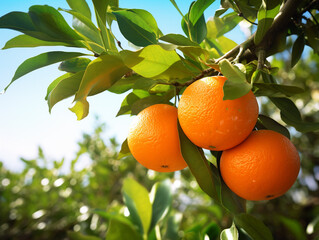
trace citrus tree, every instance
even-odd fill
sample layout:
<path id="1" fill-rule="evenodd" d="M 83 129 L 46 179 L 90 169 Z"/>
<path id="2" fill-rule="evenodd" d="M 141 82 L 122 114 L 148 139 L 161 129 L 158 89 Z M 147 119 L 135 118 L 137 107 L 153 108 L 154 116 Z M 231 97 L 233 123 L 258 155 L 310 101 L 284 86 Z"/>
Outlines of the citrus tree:
<path id="1" fill-rule="evenodd" d="M 172 6 L 181 14 L 181 26 L 185 35 L 172 33 L 164 34 L 158 27 L 155 19 L 148 11 L 141 9 L 127 9 L 115 0 L 92 0 L 94 11 L 93 13 L 85 0 L 67 0 L 70 9 L 56 9 L 47 5 L 37 5 L 30 7 L 28 12 L 10 12 L 0 18 L 0 27 L 15 30 L 23 33 L 5 43 L 4 49 L 18 47 L 61 46 L 78 48 L 79 51 L 53 51 L 44 53 L 26 60 L 17 69 L 10 83 L 5 90 L 21 77 L 37 69 L 59 62 L 59 69 L 66 73 L 54 80 L 48 87 L 46 98 L 50 111 L 58 102 L 73 96 L 73 105 L 70 109 L 80 121 L 89 114 L 88 97 L 106 91 L 117 94 L 128 94 L 119 106 L 118 116 L 126 114 L 137 115 L 136 121 L 132 126 L 127 140 L 123 142 L 119 158 L 131 154 L 146 167 L 162 172 L 180 170 L 187 166 L 203 191 L 218 205 L 231 214 L 234 224 L 219 235 L 223 239 L 238 239 L 238 228 L 254 239 L 272 239 L 271 231 L 258 219 L 246 211 L 247 200 L 268 200 L 282 195 L 291 187 L 297 177 L 300 166 L 299 154 L 290 141 L 289 127 L 294 132 L 307 133 L 319 130 L 319 122 L 304 120 L 295 102 L 306 88 L 289 85 L 275 75 L 281 70 L 270 60 L 279 53 L 288 50 L 290 60 L 288 64 L 290 68 L 297 64 L 304 51 L 318 53 L 319 39 L 319 1 L 276 0 L 272 1 L 261 0 L 249 1 L 222 0 L 212 17 L 207 20 L 203 13 L 215 0 L 199 0 L 192 2 L 187 13 L 182 12 L 175 1 L 171 0 Z M 135 228 L 122 219 L 115 220 L 108 233 L 109 239 L 116 239 L 120 230 L 137 239 L 155 239 L 150 231 L 156 211 L 149 204 L 146 212 L 130 188 L 145 196 L 145 191 L 132 183 L 127 183 L 125 196 Z M 251 33 L 245 42 L 238 44 L 224 36 L 241 22 L 246 22 Z M 281 124 L 269 116 L 260 113 L 256 97 L 271 102 L 280 113 Z M 117 24 L 121 33 L 134 49 L 123 49 L 122 44 L 112 30 L 113 24 Z M 71 14 L 73 18 L 71 27 L 59 11 Z M 236 162 L 240 168 L 234 168 Z"/>

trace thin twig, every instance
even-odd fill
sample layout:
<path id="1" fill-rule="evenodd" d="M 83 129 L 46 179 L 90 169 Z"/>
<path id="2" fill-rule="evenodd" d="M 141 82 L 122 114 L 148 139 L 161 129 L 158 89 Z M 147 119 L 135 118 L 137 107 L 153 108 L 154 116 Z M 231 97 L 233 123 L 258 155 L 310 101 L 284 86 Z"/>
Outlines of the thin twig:
<path id="1" fill-rule="evenodd" d="M 252 24 L 257 26 L 258 24 L 254 22 L 253 22 L 247 18 L 246 18 L 242 12 L 241 11 L 238 15 L 238 16 L 243 18 L 248 22 Z"/>

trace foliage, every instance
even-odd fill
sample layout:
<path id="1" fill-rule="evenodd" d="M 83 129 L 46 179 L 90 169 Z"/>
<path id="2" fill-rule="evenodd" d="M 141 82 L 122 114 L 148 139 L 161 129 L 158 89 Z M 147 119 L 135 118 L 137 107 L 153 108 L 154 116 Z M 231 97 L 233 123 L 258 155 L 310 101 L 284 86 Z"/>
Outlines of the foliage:
<path id="1" fill-rule="evenodd" d="M 71 9 L 55 9 L 47 5 L 32 5 L 28 12 L 10 12 L 0 18 L 0 27 L 15 30 L 23 33 L 5 43 L 4 49 L 18 47 L 61 46 L 78 48 L 79 52 L 59 51 L 46 52 L 26 60 L 19 66 L 7 88 L 25 74 L 57 62 L 61 63 L 59 69 L 67 72 L 53 81 L 48 88 L 46 98 L 50 112 L 54 104 L 74 95 L 74 105 L 71 109 L 80 121 L 89 114 L 88 97 L 106 91 L 120 94 L 128 92 L 117 115 L 129 114 L 135 115 L 148 106 L 158 103 L 167 103 L 175 99 L 175 103 L 185 87 L 202 77 L 222 74 L 229 78 L 224 87 L 224 99 L 233 99 L 243 96 L 250 90 L 263 101 L 271 103 L 262 106 L 262 113 L 256 125 L 257 129 L 272 129 L 290 137 L 289 128 L 293 139 L 304 156 L 303 163 L 308 171 L 318 171 L 318 153 L 310 150 L 316 149 L 319 125 L 315 102 L 318 94 L 317 90 L 318 56 L 319 47 L 318 1 L 277 0 L 273 1 L 260 0 L 250 1 L 221 0 L 221 9 L 216 10 L 214 16 L 207 21 L 203 13 L 214 1 L 197 0 L 191 4 L 187 13 L 182 13 L 175 1 L 169 0 L 181 15 L 181 26 L 185 34 L 164 34 L 159 28 L 153 16 L 145 9 L 128 9 L 120 7 L 118 1 L 93 0 L 95 20 L 85 0 L 66 0 Z M 116 160 L 115 142 L 111 153 L 104 143 L 96 144 L 88 134 L 71 168 L 71 174 L 58 175 L 63 162 L 56 162 L 54 168 L 49 168 L 40 150 L 39 159 L 24 161 L 27 166 L 21 177 L 2 168 L 5 184 L 19 186 L 11 190 L 21 196 L 13 199 L 6 187 L 2 195 L 1 205 L 11 203 L 11 207 L 1 207 L 1 219 L 12 218 L 3 228 L 16 237 L 19 229 L 25 230 L 24 236 L 29 236 L 32 228 L 42 234 L 41 228 L 52 227 L 51 233 L 60 234 L 56 229 L 74 229 L 82 215 L 68 214 L 73 210 L 89 205 L 93 208 L 104 208 L 117 209 L 125 203 L 130 212 L 130 219 L 108 214 L 101 217 L 101 212 L 92 212 L 81 224 L 85 225 L 98 219 L 110 219 L 109 238 L 114 240 L 124 227 L 130 235 L 156 240 L 158 232 L 164 232 L 168 239 L 175 239 L 178 235 L 175 215 L 166 215 L 167 225 L 156 228 L 156 223 L 160 219 L 156 200 L 150 201 L 148 191 L 155 181 L 145 178 L 146 170 L 136 166 L 131 157 L 125 141 L 122 146 L 121 156 L 128 156 L 128 163 L 123 165 L 121 161 Z M 221 178 L 218 169 L 220 152 L 210 152 L 207 157 L 203 151 L 191 143 L 180 130 L 182 152 L 192 174 L 182 170 L 181 175 L 187 175 L 188 179 L 182 183 L 191 190 L 190 179 L 194 176 L 200 187 L 208 195 L 202 198 L 213 202 L 218 210 L 227 216 L 227 224 L 223 223 L 222 218 L 217 219 L 217 225 L 206 225 L 209 217 L 205 216 L 205 228 L 201 221 L 192 228 L 183 223 L 184 239 L 198 239 L 206 234 L 219 235 L 220 228 L 231 227 L 220 235 L 224 239 L 228 239 L 229 234 L 234 237 L 246 234 L 255 239 L 273 239 L 265 224 L 250 214 L 258 215 L 258 208 L 276 209 L 276 216 L 268 216 L 264 210 L 262 218 L 267 225 L 276 226 L 270 231 L 276 235 L 282 224 L 301 240 L 306 238 L 303 229 L 306 224 L 280 214 L 279 210 L 288 208 L 282 201 L 276 206 L 277 199 L 263 205 L 245 202 L 229 190 Z M 224 36 L 242 21 L 250 23 L 251 34 L 245 42 L 238 44 Z M 74 167 L 76 162 L 86 151 L 94 162 L 89 170 L 76 171 Z M 112 31 L 112 24 L 117 24 L 122 34 L 137 50 L 124 49 Z M 143 181 L 147 190 L 131 180 L 124 180 L 124 203 L 120 195 L 120 182 L 133 172 L 138 182 Z M 41 221 L 48 214 L 64 220 L 56 225 Z M 39 193 L 42 197 L 37 207 L 28 208 L 20 207 L 27 202 L 39 200 Z M 66 22 L 60 11 L 71 14 L 73 18 L 72 27 Z M 307 170 L 301 173 L 300 189 L 307 183 Z M 86 228 L 88 234 L 103 235 L 103 231 L 99 231 L 95 228 Z M 144 199 L 143 204 L 132 192 L 132 188 L 139 192 Z M 311 60 L 301 61 L 305 50 L 310 53 Z M 70 232 L 69 238 L 86 238 Z M 296 204 L 300 214 L 307 207 Z M 310 216 L 314 228 L 319 221 Z M 28 227 L 19 224 L 28 223 L 27 218 L 33 223 Z M 155 175 L 158 180 L 170 175 Z M 154 187 L 161 190 L 164 181 Z M 210 207 L 205 207 L 206 214 L 210 214 Z M 33 188 L 34 184 L 40 184 L 42 188 Z M 308 194 L 307 190 L 300 190 L 304 195 Z M 282 70 L 296 66 L 293 73 L 290 69 Z M 192 196 L 190 191 L 185 189 L 188 196 Z M 284 61 L 291 55 L 289 63 Z M 271 64 L 268 57 L 275 59 Z M 50 191 L 58 187 L 60 191 Z M 80 200 L 84 195 L 85 203 Z M 110 185 L 105 185 L 106 178 Z"/>

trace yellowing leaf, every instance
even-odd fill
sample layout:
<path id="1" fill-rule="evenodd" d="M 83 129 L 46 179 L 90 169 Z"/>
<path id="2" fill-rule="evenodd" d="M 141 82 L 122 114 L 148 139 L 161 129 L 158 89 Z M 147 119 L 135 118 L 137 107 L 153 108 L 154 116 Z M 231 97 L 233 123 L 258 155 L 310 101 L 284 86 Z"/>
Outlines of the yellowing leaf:
<path id="1" fill-rule="evenodd" d="M 86 98 L 76 102 L 72 108 L 69 109 L 76 114 L 77 118 L 77 120 L 80 120 L 84 118 L 88 115 L 89 111 L 89 104 Z"/>
<path id="2" fill-rule="evenodd" d="M 75 105 L 71 110 L 77 114 L 79 121 L 87 115 L 89 110 L 88 109 L 89 106 L 86 99 L 90 95 L 94 95 L 106 90 L 109 88 L 118 80 L 129 70 L 124 64 L 120 57 L 113 55 L 104 54 L 106 55 L 102 55 L 90 63 L 87 67 L 81 82 L 78 92 L 76 93 L 74 101 L 78 102 L 80 103 Z"/>

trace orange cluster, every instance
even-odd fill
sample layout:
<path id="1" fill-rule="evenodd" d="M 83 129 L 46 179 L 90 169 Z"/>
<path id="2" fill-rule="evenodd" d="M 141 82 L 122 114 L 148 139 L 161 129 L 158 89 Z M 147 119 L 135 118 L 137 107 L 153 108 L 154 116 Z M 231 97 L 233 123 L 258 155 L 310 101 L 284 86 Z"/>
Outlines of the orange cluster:
<path id="1" fill-rule="evenodd" d="M 207 77 L 194 82 L 186 88 L 181 97 L 178 108 L 167 104 L 158 104 L 148 107 L 139 113 L 132 124 L 128 136 L 128 145 L 133 156 L 146 168 L 161 172 L 170 172 L 180 170 L 188 166 L 183 158 L 180 147 L 177 124 L 177 120 L 185 134 L 193 143 L 199 147 L 214 151 L 223 151 L 220 161 L 220 171 L 223 179 L 230 189 L 242 198 L 250 200 L 262 200 L 275 198 L 285 193 L 292 186 L 296 179 L 300 168 L 300 162 L 298 152 L 288 138 L 276 132 L 269 130 L 253 131 L 258 117 L 258 104 L 255 96 L 251 91 L 242 97 L 232 100 L 223 100 L 224 95 L 223 88 L 226 78 L 221 76 Z"/>

